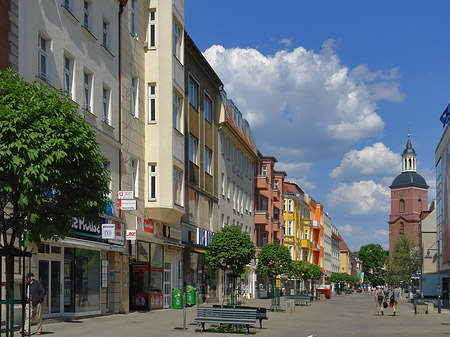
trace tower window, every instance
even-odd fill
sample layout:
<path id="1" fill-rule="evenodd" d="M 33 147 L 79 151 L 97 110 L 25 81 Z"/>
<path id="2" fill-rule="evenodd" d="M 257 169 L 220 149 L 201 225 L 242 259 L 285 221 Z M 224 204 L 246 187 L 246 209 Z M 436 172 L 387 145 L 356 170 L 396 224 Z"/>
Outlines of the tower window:
<path id="1" fill-rule="evenodd" d="M 418 212 L 421 212 L 422 210 L 422 203 L 420 198 L 418 201 Z"/>
<path id="2" fill-rule="evenodd" d="M 402 198 L 400 201 L 400 212 L 405 212 L 405 202 Z"/>

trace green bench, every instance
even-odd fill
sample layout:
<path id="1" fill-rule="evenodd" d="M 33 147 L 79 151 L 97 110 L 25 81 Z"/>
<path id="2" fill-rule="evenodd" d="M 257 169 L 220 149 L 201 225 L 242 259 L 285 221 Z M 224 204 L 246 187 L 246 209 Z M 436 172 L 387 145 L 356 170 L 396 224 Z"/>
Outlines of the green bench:
<path id="1" fill-rule="evenodd" d="M 305 305 L 311 304 L 311 296 L 307 295 L 286 295 L 285 298 L 287 300 L 292 300 L 296 301 L 294 302 L 295 304 L 300 303 L 305 303 Z"/>
<path id="2" fill-rule="evenodd" d="M 256 319 L 260 320 L 259 321 L 260 327 L 260 331 L 262 328 L 262 320 L 268 320 L 267 311 L 267 309 L 263 307 L 255 307 L 245 306 L 241 306 L 237 308 L 248 309 L 256 309 Z M 232 308 L 232 306 L 230 305 L 213 305 L 214 308 Z"/>
<path id="3" fill-rule="evenodd" d="M 197 312 L 197 317 L 194 321 L 202 324 L 202 331 L 205 331 L 205 323 L 234 324 L 245 325 L 247 330 L 246 333 L 247 335 L 249 332 L 250 325 L 255 325 L 256 321 L 257 313 L 256 307 L 255 309 L 227 308 L 207 307 L 198 307 Z"/>

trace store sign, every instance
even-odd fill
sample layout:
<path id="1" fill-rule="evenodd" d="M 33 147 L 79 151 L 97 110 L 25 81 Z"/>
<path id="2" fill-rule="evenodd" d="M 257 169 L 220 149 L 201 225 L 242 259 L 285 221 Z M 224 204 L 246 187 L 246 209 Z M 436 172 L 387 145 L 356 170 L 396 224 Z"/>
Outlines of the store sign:
<path id="1" fill-rule="evenodd" d="M 119 191 L 118 194 L 118 199 L 121 200 L 130 200 L 134 199 L 133 191 Z"/>
<path id="2" fill-rule="evenodd" d="M 125 211 L 126 210 L 136 210 L 136 200 L 119 200 L 119 210 Z"/>
<path id="3" fill-rule="evenodd" d="M 149 220 L 140 218 L 141 217 L 136 217 L 136 230 L 149 233 L 154 234 L 155 230 L 155 225 L 154 221 Z"/>
<path id="4" fill-rule="evenodd" d="M 134 240 L 135 242 L 136 238 L 136 230 L 127 230 L 126 233 L 126 240 Z"/>
<path id="5" fill-rule="evenodd" d="M 98 220 L 98 224 L 88 224 L 82 219 L 73 217 L 72 231 L 68 236 L 86 240 L 112 244 L 123 245 L 125 241 L 124 224 L 120 222 L 101 217 Z M 114 226 L 114 239 L 108 239 L 102 237 L 102 225 L 107 224 Z"/>
<path id="6" fill-rule="evenodd" d="M 215 233 L 210 231 L 199 228 L 197 228 L 197 233 L 196 244 L 202 246 L 208 246 L 209 242 L 211 242 L 212 239 L 215 234 Z"/>
<path id="7" fill-rule="evenodd" d="M 115 239 L 115 224 L 111 224 L 107 223 L 109 224 L 102 224 L 102 239 Z"/>

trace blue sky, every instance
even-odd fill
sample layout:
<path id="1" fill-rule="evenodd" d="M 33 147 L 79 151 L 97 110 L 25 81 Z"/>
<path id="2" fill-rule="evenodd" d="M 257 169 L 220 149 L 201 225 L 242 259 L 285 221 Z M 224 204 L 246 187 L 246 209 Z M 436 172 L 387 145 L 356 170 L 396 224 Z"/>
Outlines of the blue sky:
<path id="1" fill-rule="evenodd" d="M 434 152 L 443 130 L 439 118 L 450 100 L 450 42 L 449 25 L 450 1 L 360 1 L 243 0 L 237 1 L 185 0 L 185 28 L 224 83 L 229 98 L 233 99 L 251 126 L 257 146 L 264 155 L 275 156 L 278 160 L 277 169 L 286 171 L 289 178 L 295 179 L 314 199 L 322 203 L 351 250 L 358 250 L 361 245 L 374 242 L 388 247 L 388 218 L 390 211 L 390 183 L 401 171 L 400 156 L 405 146 L 410 122 L 411 141 L 418 157 L 418 171 L 430 185 L 429 202 L 435 198 L 435 177 Z"/>

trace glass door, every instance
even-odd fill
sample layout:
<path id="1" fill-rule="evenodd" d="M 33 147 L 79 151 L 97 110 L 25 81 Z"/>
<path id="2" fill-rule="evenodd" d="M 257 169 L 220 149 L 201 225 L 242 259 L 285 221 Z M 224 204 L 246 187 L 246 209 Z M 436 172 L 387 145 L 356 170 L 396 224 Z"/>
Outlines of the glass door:
<path id="1" fill-rule="evenodd" d="M 39 279 L 45 291 L 45 296 L 44 301 L 42 304 L 42 313 L 45 315 L 55 315 L 61 313 L 61 262 L 53 260 L 39 260 Z"/>
<path id="2" fill-rule="evenodd" d="M 171 270 L 172 268 L 172 264 L 170 263 L 165 263 L 164 266 L 164 308 L 170 308 L 172 304 L 171 302 L 172 296 L 171 297 L 172 283 L 172 274 Z"/>

